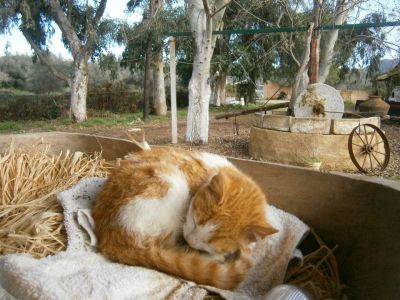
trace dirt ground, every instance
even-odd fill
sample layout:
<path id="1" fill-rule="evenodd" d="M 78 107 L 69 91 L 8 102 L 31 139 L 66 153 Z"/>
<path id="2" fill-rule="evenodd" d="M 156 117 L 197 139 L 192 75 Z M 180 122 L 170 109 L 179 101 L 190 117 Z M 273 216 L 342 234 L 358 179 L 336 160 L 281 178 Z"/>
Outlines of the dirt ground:
<path id="1" fill-rule="evenodd" d="M 207 145 L 197 146 L 188 145 L 184 143 L 184 139 L 186 127 L 186 121 L 179 121 L 178 126 L 178 146 L 189 149 L 195 148 L 232 157 L 245 158 L 250 159 L 248 148 L 250 129 L 254 121 L 253 115 L 248 115 L 240 116 L 236 118 L 216 120 L 215 114 L 211 114 L 210 117 L 209 143 Z M 390 143 L 391 155 L 389 166 L 382 172 L 378 172 L 373 175 L 378 176 L 382 176 L 394 179 L 400 179 L 400 121 L 391 121 L 382 123 L 382 127 Z M 148 124 L 136 124 L 132 126 L 145 129 L 146 139 L 150 145 L 168 145 L 171 141 L 171 130 L 169 122 L 159 122 Z M 127 138 L 126 131 L 130 126 L 115 126 L 110 128 L 98 127 L 83 129 L 83 131 L 90 133 L 121 138 Z"/>

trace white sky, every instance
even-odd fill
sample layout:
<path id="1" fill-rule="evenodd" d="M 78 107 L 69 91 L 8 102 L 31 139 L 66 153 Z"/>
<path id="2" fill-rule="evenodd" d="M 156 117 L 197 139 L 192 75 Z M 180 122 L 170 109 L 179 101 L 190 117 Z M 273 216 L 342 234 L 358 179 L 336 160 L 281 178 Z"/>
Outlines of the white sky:
<path id="1" fill-rule="evenodd" d="M 10 53 L 17 54 L 26 54 L 31 55 L 32 51 L 30 46 L 21 33 L 18 28 L 14 28 L 9 34 L 0 35 L 0 56 L 4 55 L 5 48 L 8 41 Z M 119 0 L 115 1 L 108 1 L 105 12 L 106 17 L 122 19 L 127 21 L 131 24 L 140 20 L 141 19 L 141 15 L 137 13 L 131 13 L 126 10 L 126 5 L 127 1 L 122 1 Z M 49 48 L 53 54 L 62 56 L 62 57 L 71 59 L 72 57 L 61 41 L 61 33 L 57 26 L 55 26 L 55 33 L 50 41 L 51 45 Z M 389 34 L 388 41 L 398 46 L 400 45 L 400 27 L 391 28 L 385 29 Z M 117 57 L 121 55 L 124 48 L 115 44 L 108 51 L 114 53 Z M 395 58 L 396 56 L 395 50 L 385 55 L 385 58 Z M 360 14 L 365 14 L 370 8 L 366 7 L 361 10 L 365 10 Z M 379 0 L 383 2 L 391 1 L 393 0 Z M 384 6 L 389 4 L 385 3 Z"/>
<path id="2" fill-rule="evenodd" d="M 18 28 L 16 27 L 8 34 L 0 35 L 0 56 L 4 55 L 6 45 L 9 44 L 9 52 L 13 54 L 26 54 L 30 55 L 34 52 Z M 132 13 L 127 11 L 126 6 L 127 1 L 119 1 L 108 1 L 106 7 L 104 17 L 115 18 L 125 20 L 132 24 L 141 20 L 142 16 L 137 13 Z M 61 39 L 61 32 L 57 26 L 54 26 L 55 30 L 55 33 L 50 41 L 51 46 L 49 48 L 52 53 L 68 59 L 72 59 L 71 55 L 64 45 Z M 124 47 L 116 45 L 110 48 L 109 51 L 114 53 L 117 57 L 122 54 Z"/>

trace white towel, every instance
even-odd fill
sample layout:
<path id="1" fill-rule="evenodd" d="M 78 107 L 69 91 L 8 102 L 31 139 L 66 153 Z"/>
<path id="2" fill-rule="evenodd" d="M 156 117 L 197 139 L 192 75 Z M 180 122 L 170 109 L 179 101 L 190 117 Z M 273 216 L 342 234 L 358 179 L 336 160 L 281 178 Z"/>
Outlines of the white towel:
<path id="1" fill-rule="evenodd" d="M 128 266 L 111 262 L 98 253 L 95 246 L 96 239 L 91 230 L 93 225 L 90 213 L 98 192 L 105 180 L 101 178 L 89 178 L 82 181 L 70 189 L 59 194 L 58 199 L 64 209 L 65 225 L 68 237 L 68 245 L 67 250 L 56 255 L 38 260 L 26 255 L 13 254 L 0 257 L 0 300 L 13 300 L 12 296 L 21 299 L 157 299 L 165 298 L 178 299 L 203 299 L 209 289 L 228 299 L 250 299 L 261 298 L 274 286 L 282 283 L 289 261 L 294 254 L 298 244 L 308 230 L 307 226 L 296 217 L 270 206 L 267 212 L 271 224 L 280 232 L 257 244 L 255 251 L 256 261 L 253 268 L 238 290 L 234 292 L 226 291 L 210 287 L 199 286 L 193 283 L 176 278 L 157 271 L 139 267 Z"/>

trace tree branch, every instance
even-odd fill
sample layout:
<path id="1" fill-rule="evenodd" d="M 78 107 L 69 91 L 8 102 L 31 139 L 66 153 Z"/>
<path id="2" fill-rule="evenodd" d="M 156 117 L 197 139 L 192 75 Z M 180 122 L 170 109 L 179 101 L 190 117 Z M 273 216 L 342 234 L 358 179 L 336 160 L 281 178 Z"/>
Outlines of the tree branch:
<path id="1" fill-rule="evenodd" d="M 310 59 L 310 55 L 311 41 L 314 29 L 314 23 L 310 23 L 307 34 L 306 42 L 304 50 L 300 67 L 295 77 L 294 82 L 292 86 L 292 93 L 290 103 L 290 109 L 293 110 L 294 105 L 295 101 L 301 92 L 305 89 L 309 82 L 309 79 L 307 73 L 307 67 L 309 63 Z"/>
<path id="2" fill-rule="evenodd" d="M 250 11 L 250 10 L 245 8 L 242 4 L 239 3 L 239 1 L 233 0 L 233 2 L 237 5 L 246 13 L 258 20 L 264 23 L 268 26 L 273 26 L 274 24 L 263 19 L 257 16 L 251 12 Z"/>
<path id="3" fill-rule="evenodd" d="M 209 19 L 213 16 L 212 15 L 209 5 L 208 0 L 202 0 L 204 8 L 206 14 L 208 19 Z"/>
<path id="4" fill-rule="evenodd" d="M 38 56 L 41 62 L 48 67 L 49 71 L 56 77 L 60 79 L 68 82 L 69 85 L 70 81 L 70 77 L 57 70 L 50 61 L 45 53 L 40 49 L 29 35 L 25 28 L 21 28 L 21 30 L 24 36 L 34 50 L 35 52 Z"/>
<path id="5" fill-rule="evenodd" d="M 226 8 L 227 6 L 228 4 L 229 6 L 230 1 L 228 1 L 228 2 L 218 9 L 212 13 L 210 17 L 212 18 L 214 16 L 222 10 Z"/>
<path id="6" fill-rule="evenodd" d="M 50 12 L 52 16 L 64 35 L 71 49 L 74 59 L 80 52 L 82 44 L 68 18 L 65 16 L 63 11 L 58 0 L 49 0 L 50 6 Z"/>
<path id="7" fill-rule="evenodd" d="M 107 1 L 108 0 L 101 0 L 101 1 L 95 15 L 94 19 L 88 24 L 86 33 L 87 37 L 87 40 L 85 46 L 85 52 L 89 54 L 92 53 L 93 47 L 97 34 L 96 30 L 96 26 L 98 26 L 98 22 L 99 22 L 104 13 Z"/>
<path id="8" fill-rule="evenodd" d="M 94 18 L 94 22 L 92 22 L 96 25 L 99 21 L 103 15 L 106 7 L 107 0 L 101 0 L 101 1 L 97 10 Z"/>

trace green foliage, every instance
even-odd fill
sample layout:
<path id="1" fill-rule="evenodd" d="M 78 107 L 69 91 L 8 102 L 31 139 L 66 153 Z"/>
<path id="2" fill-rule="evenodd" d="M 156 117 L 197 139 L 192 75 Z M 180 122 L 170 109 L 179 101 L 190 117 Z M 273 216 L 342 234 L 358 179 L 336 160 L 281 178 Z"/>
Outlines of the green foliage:
<path id="1" fill-rule="evenodd" d="M 132 11 L 143 10 L 143 20 L 133 25 L 125 24 L 120 27 L 117 40 L 121 44 L 125 44 L 126 47 L 122 55 L 121 65 L 130 69 L 135 74 L 143 74 L 144 69 L 147 39 L 150 33 L 152 37 L 152 48 L 153 52 L 163 50 L 168 56 L 169 47 L 164 35 L 167 30 L 172 32 L 176 31 L 180 31 L 189 27 L 189 23 L 187 17 L 187 13 L 183 5 L 174 4 L 171 2 L 164 3 L 164 9 L 158 11 L 154 19 L 149 22 L 146 18 L 148 14 L 149 1 L 139 0 L 133 0 L 128 2 L 128 9 Z M 192 42 L 191 38 L 178 38 L 176 42 L 177 71 L 179 83 L 183 86 L 187 86 L 191 76 L 192 70 L 193 53 Z"/>
<path id="2" fill-rule="evenodd" d="M 0 58 L 0 88 L 11 89 L 14 94 L 18 89 L 21 93 L 32 92 L 38 94 L 62 93 L 69 91 L 65 82 L 53 76 L 46 66 L 42 65 L 39 61 L 33 62 L 31 57 L 24 55 L 7 55 Z M 118 62 L 114 56 L 110 54 L 108 55 L 102 55 L 98 63 L 97 62 L 89 63 L 88 67 L 89 71 L 89 92 L 97 92 L 103 89 L 107 89 L 107 92 L 126 90 L 128 84 L 133 83 L 133 79 L 131 73 L 126 69 L 120 66 Z M 67 74 L 71 69 L 70 62 L 50 54 L 49 58 L 54 66 L 59 70 L 64 70 Z"/>
<path id="3" fill-rule="evenodd" d="M 353 72 L 355 67 L 366 70 L 366 79 L 373 79 L 379 72 L 379 68 L 381 60 L 387 51 L 388 49 L 384 42 L 386 38 L 384 29 L 379 27 L 375 28 L 368 28 L 356 31 L 342 30 L 339 33 L 339 38 L 335 47 L 336 53 L 333 59 L 334 63 L 331 69 L 331 73 L 336 73 L 339 78 L 339 81 L 345 81 L 352 71 Z M 378 23 L 386 21 L 385 15 L 384 11 L 367 14 L 361 21 L 361 23 Z M 375 81 L 371 81 L 374 85 L 375 85 Z"/>
<path id="4" fill-rule="evenodd" d="M 306 163 L 320 163 L 321 161 L 321 159 L 317 157 L 307 157 L 303 158 L 303 161 Z"/>
<path id="5" fill-rule="evenodd" d="M 3 121 L 5 122 L 0 122 L 0 132 L 6 132 L 17 131 L 21 129 L 21 128 L 17 122 L 9 121 Z"/>
<path id="6" fill-rule="evenodd" d="M 27 76 L 29 73 L 29 71 L 33 64 L 31 59 L 27 56 L 23 55 L 7 55 L 0 58 L 0 71 L 5 74 L 9 78 L 1 83 L 0 84 L 4 88 L 26 89 Z"/>
<path id="7" fill-rule="evenodd" d="M 29 95 L 12 95 L 0 92 L 0 120 L 44 120 L 55 119 L 61 117 L 65 117 L 69 115 L 69 94 Z M 136 112 L 141 103 L 140 102 L 142 97 L 140 92 L 130 91 L 121 87 L 110 87 L 108 91 L 104 90 L 88 94 L 87 105 L 89 112 L 94 109 L 94 111 L 119 113 Z"/>

